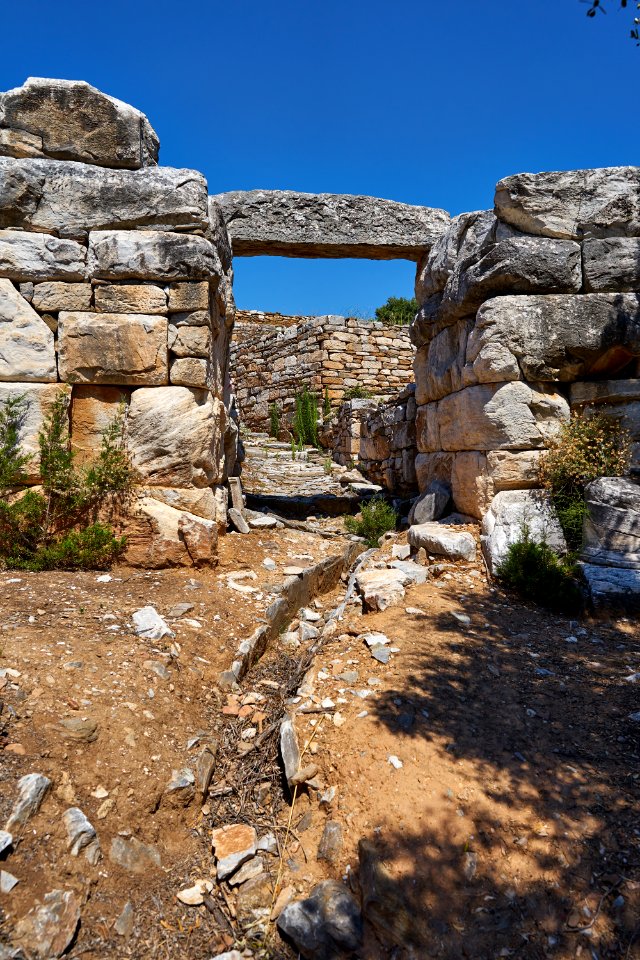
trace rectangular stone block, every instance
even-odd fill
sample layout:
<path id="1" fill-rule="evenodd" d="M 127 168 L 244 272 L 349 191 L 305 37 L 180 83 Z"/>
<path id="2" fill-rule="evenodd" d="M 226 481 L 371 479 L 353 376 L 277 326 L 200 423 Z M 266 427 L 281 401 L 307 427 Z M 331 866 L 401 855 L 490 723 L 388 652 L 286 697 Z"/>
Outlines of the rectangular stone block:
<path id="1" fill-rule="evenodd" d="M 0 279 L 0 380 L 9 381 L 32 381 L 51 382 L 57 379 L 56 359 L 53 333 L 9 279 Z"/>
<path id="2" fill-rule="evenodd" d="M 35 285 L 32 301 L 33 308 L 42 312 L 77 311 L 86 311 L 91 309 L 92 288 L 90 283 L 70 283 L 58 281 L 53 281 Z"/>
<path id="3" fill-rule="evenodd" d="M 88 267 L 91 276 L 101 279 L 114 280 L 138 279 L 145 280 L 182 280 L 219 279 L 222 269 L 216 250 L 210 242 L 203 237 L 160 231 L 115 231 L 92 231 L 89 240 Z"/>
<path id="4" fill-rule="evenodd" d="M 604 239 L 589 239 L 583 243 L 583 266 L 586 291 L 637 291 L 640 287 L 640 238 L 615 237 Z"/>
<path id="5" fill-rule="evenodd" d="M 167 310 L 167 298 L 165 292 L 161 287 L 150 284 L 113 284 L 95 286 L 94 297 L 95 309 L 100 312 L 110 313 L 143 314 L 149 315 L 166 314 Z"/>
<path id="6" fill-rule="evenodd" d="M 71 444 L 78 463 L 82 464 L 93 459 L 100 447 L 104 431 L 118 418 L 124 418 L 126 405 L 130 394 L 129 390 L 112 386 L 91 386 L 73 386 L 71 410 Z"/>
<path id="7" fill-rule="evenodd" d="M 58 341 L 58 356 L 60 379 L 74 383 L 149 385 L 168 383 L 167 321 L 164 317 L 129 314 L 106 314 L 61 312 L 59 316 Z"/>
<path id="8" fill-rule="evenodd" d="M 177 359 L 172 361 L 170 371 L 170 380 L 172 384 L 198 388 L 209 388 L 209 366 L 207 360 L 196 358 L 186 357 Z"/>
<path id="9" fill-rule="evenodd" d="M 0 231 L 0 276 L 16 281 L 37 281 L 60 280 L 75 281 L 84 280 L 87 274 L 86 263 L 87 253 L 85 247 L 75 241 L 57 238 L 46 234 L 24 232 L 6 229 Z"/>
<path id="10" fill-rule="evenodd" d="M 188 312 L 208 310 L 209 306 L 209 285 L 205 282 L 198 283 L 172 283 L 169 287 L 169 310 L 172 312 Z"/>
<path id="11" fill-rule="evenodd" d="M 168 330 L 168 344 L 170 351 L 179 357 L 193 357 L 208 358 L 211 347 L 211 336 L 208 327 L 202 326 L 187 326 L 177 327 L 170 324 Z"/>

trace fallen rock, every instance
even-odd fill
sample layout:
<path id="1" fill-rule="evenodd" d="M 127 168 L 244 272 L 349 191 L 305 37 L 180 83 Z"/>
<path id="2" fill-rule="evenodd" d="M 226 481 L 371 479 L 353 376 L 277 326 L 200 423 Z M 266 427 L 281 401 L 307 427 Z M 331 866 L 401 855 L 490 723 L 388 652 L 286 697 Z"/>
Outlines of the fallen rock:
<path id="1" fill-rule="evenodd" d="M 66 739 L 81 743 L 91 743 L 98 739 L 98 723 L 94 719 L 87 717 L 73 717 L 60 720 L 53 728 L 59 735 Z"/>
<path id="2" fill-rule="evenodd" d="M 297 774 L 300 768 L 301 760 L 301 754 L 295 727 L 291 719 L 287 718 L 282 721 L 280 728 L 280 752 L 282 759 L 286 778 L 289 785 L 291 785 Z"/>
<path id="3" fill-rule="evenodd" d="M 187 768 L 179 770 L 172 770 L 172 780 L 165 786 L 162 798 L 162 802 L 167 805 L 175 808 L 186 807 L 193 801 L 196 793 L 195 776 L 192 770 Z"/>
<path id="4" fill-rule="evenodd" d="M 334 960 L 341 950 L 352 951 L 357 950 L 362 938 L 362 919 L 358 905 L 344 885 L 334 880 L 326 880 L 316 886 L 308 898 L 291 903 L 284 908 L 277 921 L 277 926 L 282 935 L 293 944 L 305 960 Z"/>
<path id="5" fill-rule="evenodd" d="M 77 857 L 83 850 L 86 858 L 92 865 L 96 865 L 101 856 L 100 846 L 95 829 L 81 810 L 76 807 L 71 807 L 63 815 L 63 820 L 68 834 L 68 848 L 72 855 Z"/>
<path id="6" fill-rule="evenodd" d="M 198 758 L 196 766 L 196 791 L 200 802 L 204 803 L 206 800 L 215 769 L 216 765 L 218 744 L 209 744 L 203 748 Z"/>
<path id="7" fill-rule="evenodd" d="M 410 579 L 400 570 L 390 569 L 360 571 L 356 577 L 356 585 L 363 598 L 365 609 L 373 611 L 377 610 L 382 611 L 395 604 L 400 602 L 405 595 L 404 586 Z"/>
<path id="8" fill-rule="evenodd" d="M 6 894 L 10 893 L 20 881 L 17 877 L 6 871 L 0 869 L 0 893 Z"/>
<path id="9" fill-rule="evenodd" d="M 244 865 L 229 878 L 229 884 L 233 886 L 237 886 L 242 884 L 257 877 L 264 872 L 264 860 L 260 857 L 255 857 L 242 864 Z"/>
<path id="10" fill-rule="evenodd" d="M 80 905 L 75 894 L 69 891 L 53 890 L 45 895 L 42 904 L 34 907 L 15 926 L 15 940 L 30 956 L 43 960 L 49 960 L 60 957 L 66 950 L 73 939 L 80 921 Z"/>
<path id="11" fill-rule="evenodd" d="M 152 871 L 161 869 L 161 858 L 159 850 L 155 846 L 146 844 L 132 837 L 115 836 L 112 840 L 110 851 L 110 859 L 119 866 L 131 873 L 142 874 Z"/>
<path id="12" fill-rule="evenodd" d="M 325 825 L 318 848 L 317 855 L 317 859 L 326 861 L 331 864 L 338 863 L 341 854 L 343 845 L 342 828 L 339 822 L 329 820 Z"/>
<path id="13" fill-rule="evenodd" d="M 640 570 L 623 568 L 580 562 L 579 566 L 587 586 L 592 604 L 597 613 L 617 613 L 626 615 L 630 613 L 637 612 L 640 608 Z"/>
<path id="14" fill-rule="evenodd" d="M 412 505 L 408 519 L 410 525 L 418 525 L 440 519 L 446 511 L 451 499 L 451 489 L 444 484 L 434 479 Z M 405 559 L 403 556 L 398 559 Z"/>
<path id="15" fill-rule="evenodd" d="M 135 631 L 137 635 L 150 640 L 159 640 L 166 636 L 176 636 L 168 626 L 165 621 L 157 612 L 153 606 L 147 606 L 134 612 L 132 616 Z"/>
<path id="16" fill-rule="evenodd" d="M 0 830 L 0 856 L 13 845 L 13 837 L 11 833 L 5 830 Z"/>
<path id="17" fill-rule="evenodd" d="M 201 905 L 204 901 L 204 897 L 213 890 L 213 883 L 208 880 L 197 880 L 193 886 L 179 891 L 176 896 L 179 901 L 186 905 L 196 906 Z"/>
<path id="18" fill-rule="evenodd" d="M 424 548 L 430 554 L 441 555 L 453 560 L 474 560 L 476 555 L 476 543 L 474 538 L 470 533 L 458 532 L 448 529 L 437 523 L 432 522 L 413 526 L 409 529 L 408 538 L 409 542 L 414 549 Z"/>
<path id="19" fill-rule="evenodd" d="M 120 914 L 115 923 L 114 928 L 117 934 L 122 937 L 129 938 L 133 931 L 135 917 L 132 903 L 129 900 L 124 906 Z"/>
<path id="20" fill-rule="evenodd" d="M 10 834 L 13 828 L 26 824 L 38 811 L 45 797 L 51 786 L 51 781 L 43 775 L 36 773 L 24 775 L 18 782 L 18 797 L 5 826 L 5 831 Z"/>
<path id="21" fill-rule="evenodd" d="M 241 534 L 250 534 L 250 528 L 239 509 L 232 507 L 228 511 L 228 517 L 236 531 Z"/>
<path id="22" fill-rule="evenodd" d="M 269 921 L 273 894 L 270 878 L 265 872 L 252 879 L 248 880 L 239 888 L 236 904 L 237 920 L 243 929 L 251 932 L 254 937 L 264 931 Z"/>
<path id="23" fill-rule="evenodd" d="M 245 862 L 256 855 L 257 836 L 254 828 L 244 824 L 234 824 L 224 826 L 212 831 L 212 844 L 217 863 L 217 874 L 218 880 L 223 880 L 232 875 Z"/>
<path id="24" fill-rule="evenodd" d="M 400 570 L 407 578 L 407 583 L 421 584 L 426 582 L 428 574 L 425 567 L 411 560 L 393 560 L 389 566 L 393 569 Z"/>

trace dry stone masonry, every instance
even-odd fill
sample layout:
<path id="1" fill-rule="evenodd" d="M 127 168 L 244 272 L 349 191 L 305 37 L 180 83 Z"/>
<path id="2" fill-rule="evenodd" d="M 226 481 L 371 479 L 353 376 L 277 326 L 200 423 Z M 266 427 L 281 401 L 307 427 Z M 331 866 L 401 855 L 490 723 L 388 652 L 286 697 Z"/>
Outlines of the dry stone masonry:
<path id="1" fill-rule="evenodd" d="M 561 535 L 538 488 L 538 464 L 541 453 L 573 413 L 598 409 L 620 420 L 640 442 L 638 361 L 640 353 L 640 169 L 624 168 L 512 176 L 497 184 L 494 210 L 456 216 L 417 267 L 416 292 L 420 309 L 411 330 L 416 352 L 417 448 L 416 471 L 421 491 L 437 481 L 449 484 L 457 510 L 484 521 L 484 540 L 489 563 L 495 566 L 525 521 L 561 547 Z"/>
<path id="2" fill-rule="evenodd" d="M 268 315 L 237 311 L 230 365 L 242 422 L 252 429 L 260 431 L 269 430 L 269 406 L 274 402 L 286 417 L 294 411 L 296 394 L 305 386 L 316 392 L 320 401 L 327 390 L 332 405 L 337 406 L 347 390 L 358 386 L 374 396 L 391 396 L 411 382 L 413 354 L 408 328 L 384 326 L 375 322 L 363 322 L 337 316 L 287 318 L 286 323 L 280 323 L 281 316 Z"/>
<path id="3" fill-rule="evenodd" d="M 20 432 L 23 449 L 34 455 L 29 464 L 29 483 L 39 483 L 37 434 L 56 397 L 62 392 L 69 405 L 70 440 L 81 461 L 98 448 L 102 431 L 124 405 L 126 443 L 137 474 L 137 497 L 129 523 L 127 561 L 150 567 L 210 562 L 215 558 L 218 528 L 226 525 L 226 471 L 235 428 L 228 416 L 227 354 L 234 313 L 230 243 L 218 208 L 208 196 L 205 178 L 198 172 L 157 167 L 159 141 L 145 115 L 84 83 L 31 78 L 19 88 L 0 95 L 0 401 L 12 396 L 25 396 L 29 406 Z"/>

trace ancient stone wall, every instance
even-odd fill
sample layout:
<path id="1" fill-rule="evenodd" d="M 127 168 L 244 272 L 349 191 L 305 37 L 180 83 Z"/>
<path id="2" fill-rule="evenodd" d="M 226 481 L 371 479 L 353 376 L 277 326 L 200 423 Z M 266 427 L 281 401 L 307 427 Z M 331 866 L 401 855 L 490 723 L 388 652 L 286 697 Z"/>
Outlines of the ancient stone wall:
<path id="1" fill-rule="evenodd" d="M 539 456 L 575 410 L 597 407 L 621 419 L 640 442 L 638 359 L 640 355 L 640 213 L 640 169 L 625 167 L 508 177 L 497 185 L 494 211 L 458 215 L 417 268 L 416 293 L 421 308 L 412 329 L 416 353 L 417 446 L 416 473 L 422 491 L 435 479 L 450 484 L 455 505 L 462 512 L 485 520 L 485 537 L 494 560 L 501 551 L 491 549 L 492 537 L 506 511 L 537 511 L 538 494 L 522 493 L 538 486 Z"/>
<path id="2" fill-rule="evenodd" d="M 102 431 L 123 405 L 126 442 L 137 477 L 136 499 L 129 524 L 128 561 L 151 567 L 205 562 L 214 558 L 218 527 L 226 522 L 225 453 L 233 460 L 234 428 L 228 417 L 227 351 L 233 320 L 231 246 L 216 203 L 209 200 L 205 178 L 195 171 L 157 167 L 158 139 L 145 115 L 83 83 L 30 79 L 24 86 L 0 95 L 0 399 L 23 395 L 29 405 L 20 436 L 23 449 L 34 455 L 29 465 L 29 483 L 39 483 L 38 432 L 55 398 L 62 393 L 68 402 L 71 442 L 81 461 L 100 446 Z"/>
<path id="3" fill-rule="evenodd" d="M 371 482 L 379 484 L 391 493 L 410 498 L 417 493 L 417 479 L 415 470 L 416 448 L 415 421 L 416 410 L 415 388 L 412 383 L 399 394 L 385 402 L 379 403 L 375 400 L 354 400 L 343 403 L 338 412 L 332 429 L 332 451 L 334 460 L 343 465 L 356 466 Z"/>
<path id="4" fill-rule="evenodd" d="M 230 365 L 242 423 L 255 430 L 269 430 L 269 405 L 276 403 L 283 414 L 283 419 L 292 415 L 295 404 L 295 396 L 304 386 L 316 392 L 321 403 L 326 389 L 333 406 L 338 406 L 348 388 L 360 387 L 374 396 L 391 396 L 412 380 L 413 348 L 411 344 L 408 328 L 384 326 L 378 323 L 367 323 L 335 316 L 298 318 L 293 325 L 275 327 L 271 324 L 236 322 Z"/>

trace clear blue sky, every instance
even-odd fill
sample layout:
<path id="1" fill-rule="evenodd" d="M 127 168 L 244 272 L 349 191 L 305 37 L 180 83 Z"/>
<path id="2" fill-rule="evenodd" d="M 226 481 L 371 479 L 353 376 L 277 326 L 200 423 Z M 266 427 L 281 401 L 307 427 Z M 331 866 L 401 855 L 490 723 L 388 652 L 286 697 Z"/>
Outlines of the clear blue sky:
<path id="1" fill-rule="evenodd" d="M 627 37 L 632 14 L 618 12 L 618 0 L 609 0 L 610 13 L 588 21 L 580 0 L 229 0 L 57 0 L 21 0 L 3 5 L 3 52 L 0 64 L 0 89 L 20 85 L 28 75 L 83 79 L 145 111 L 160 136 L 162 164 L 198 168 L 207 176 L 211 193 L 232 189 L 287 188 L 312 192 L 361 193 L 444 208 L 454 213 L 492 206 L 495 181 L 514 172 L 640 163 L 637 105 L 640 52 Z M 239 306 L 304 313 L 369 312 L 390 295 L 412 295 L 414 266 L 405 262 L 327 261 L 250 258 L 236 260 L 236 296 Z"/>

